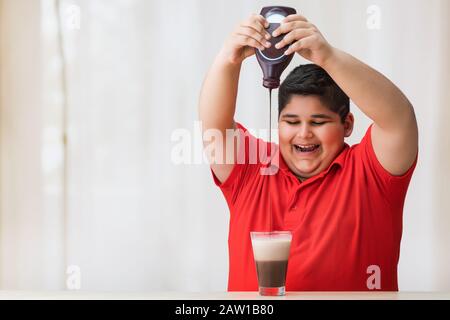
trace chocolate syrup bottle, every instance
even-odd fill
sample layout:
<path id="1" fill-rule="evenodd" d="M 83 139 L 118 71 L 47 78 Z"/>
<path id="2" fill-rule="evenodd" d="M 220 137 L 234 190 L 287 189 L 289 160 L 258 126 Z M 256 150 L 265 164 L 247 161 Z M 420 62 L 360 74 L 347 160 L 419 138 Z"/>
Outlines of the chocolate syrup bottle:
<path id="1" fill-rule="evenodd" d="M 293 54 L 287 56 L 283 54 L 288 48 L 288 46 L 278 49 L 275 48 L 275 45 L 282 40 L 285 34 L 282 34 L 277 37 L 273 37 L 268 41 L 271 43 L 271 47 L 262 51 L 258 49 L 256 52 L 257 59 L 263 71 L 264 76 L 263 81 L 263 86 L 270 89 L 275 89 L 279 87 L 280 83 L 280 77 L 282 73 L 290 63 L 293 57 Z M 267 30 L 271 35 L 280 25 L 282 20 L 287 16 L 292 14 L 296 14 L 296 10 L 294 8 L 279 6 L 268 6 L 270 7 L 265 7 L 261 10 L 261 14 L 270 24 Z"/>

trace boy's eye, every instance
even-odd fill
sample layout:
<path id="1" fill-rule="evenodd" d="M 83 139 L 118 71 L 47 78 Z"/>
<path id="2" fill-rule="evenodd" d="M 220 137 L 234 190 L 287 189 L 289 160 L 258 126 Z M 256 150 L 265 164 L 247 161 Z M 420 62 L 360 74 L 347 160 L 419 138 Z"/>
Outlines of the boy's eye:
<path id="1" fill-rule="evenodd" d="M 309 123 L 314 126 L 319 126 L 324 124 L 328 122 L 317 122 L 313 121 Z M 287 121 L 285 122 L 289 124 L 290 125 L 296 125 L 300 124 L 300 121 Z"/>

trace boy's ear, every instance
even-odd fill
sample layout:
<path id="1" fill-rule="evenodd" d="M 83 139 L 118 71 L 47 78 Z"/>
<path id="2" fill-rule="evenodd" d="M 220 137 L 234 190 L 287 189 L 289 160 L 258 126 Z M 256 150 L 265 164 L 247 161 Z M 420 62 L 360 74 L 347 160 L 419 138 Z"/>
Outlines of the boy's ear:
<path id="1" fill-rule="evenodd" d="M 352 133 L 354 124 L 354 118 L 353 114 L 349 112 L 347 116 L 346 117 L 344 124 L 344 135 L 345 137 L 349 137 Z"/>

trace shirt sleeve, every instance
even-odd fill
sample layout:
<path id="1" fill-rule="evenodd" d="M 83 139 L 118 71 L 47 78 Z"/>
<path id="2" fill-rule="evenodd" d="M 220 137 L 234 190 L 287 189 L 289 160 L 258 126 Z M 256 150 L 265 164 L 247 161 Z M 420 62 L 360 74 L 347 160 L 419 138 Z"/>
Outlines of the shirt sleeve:
<path id="1" fill-rule="evenodd" d="M 268 158 L 260 157 L 270 151 L 269 144 L 266 142 L 253 136 L 246 128 L 239 123 L 237 123 L 237 130 L 241 130 L 239 136 L 240 140 L 237 161 L 228 177 L 222 184 L 211 169 L 211 172 L 215 183 L 222 191 L 229 205 L 232 206 L 236 201 L 245 184 L 256 177 L 261 167 Z"/>
<path id="2" fill-rule="evenodd" d="M 417 155 L 414 162 L 407 172 L 400 176 L 393 175 L 384 168 L 379 161 L 376 155 L 373 147 L 371 134 L 373 125 L 371 125 L 367 131 L 359 146 L 359 149 L 362 163 L 365 179 L 374 181 L 372 181 L 383 194 L 384 198 L 391 204 L 399 203 L 398 199 L 404 199 L 412 176 L 417 164 L 418 159 Z"/>

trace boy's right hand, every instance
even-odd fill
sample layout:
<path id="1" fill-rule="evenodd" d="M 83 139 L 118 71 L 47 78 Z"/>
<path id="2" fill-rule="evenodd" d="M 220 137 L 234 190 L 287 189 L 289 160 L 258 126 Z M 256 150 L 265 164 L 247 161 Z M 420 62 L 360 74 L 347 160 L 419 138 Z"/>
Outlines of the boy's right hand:
<path id="1" fill-rule="evenodd" d="M 272 45 L 267 41 L 272 37 L 265 29 L 269 27 L 269 23 L 262 15 L 253 14 L 247 19 L 240 23 L 226 40 L 223 46 L 220 54 L 228 63 L 235 64 L 240 64 L 247 58 L 255 54 L 255 49 L 263 50 L 270 47 Z"/>

